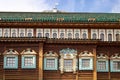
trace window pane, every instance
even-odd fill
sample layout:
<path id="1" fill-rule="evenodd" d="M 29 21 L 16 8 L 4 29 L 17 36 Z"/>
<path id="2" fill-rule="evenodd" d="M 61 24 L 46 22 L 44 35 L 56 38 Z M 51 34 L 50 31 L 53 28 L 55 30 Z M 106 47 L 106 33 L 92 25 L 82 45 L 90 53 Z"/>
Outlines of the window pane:
<path id="1" fill-rule="evenodd" d="M 98 65 L 96 66 L 98 66 L 98 70 L 106 70 L 106 61 L 98 61 Z"/>
<path id="2" fill-rule="evenodd" d="M 61 33 L 60 36 L 60 38 L 64 38 L 64 33 Z"/>
<path id="3" fill-rule="evenodd" d="M 49 68 L 55 68 L 55 59 L 47 59 L 46 62 L 46 67 Z"/>
<path id="4" fill-rule="evenodd" d="M 116 70 L 120 70 L 120 62 L 118 61 L 114 61 L 113 64 L 113 69 Z"/>
<path id="5" fill-rule="evenodd" d="M 92 35 L 94 40 L 95 38 L 96 40 L 97 36 L 96 33 L 95 33 Z"/>
<path id="6" fill-rule="evenodd" d="M 24 66 L 33 66 L 34 62 L 33 64 L 33 57 L 25 57 L 24 60 Z"/>
<path id="7" fill-rule="evenodd" d="M 45 37 L 49 38 L 49 33 L 45 33 Z"/>
<path id="8" fill-rule="evenodd" d="M 15 57 L 7 57 L 6 64 L 6 66 L 15 66 Z"/>
<path id="9" fill-rule="evenodd" d="M 20 37 L 24 37 L 24 33 L 20 33 Z"/>
<path id="10" fill-rule="evenodd" d="M 53 33 L 53 38 L 57 38 L 57 33 Z"/>
<path id="11" fill-rule="evenodd" d="M 73 65 L 73 60 L 64 60 L 64 67 L 65 71 L 72 71 L 73 67 L 72 69 Z"/>
<path id="12" fill-rule="evenodd" d="M 38 33 L 38 37 L 42 37 L 42 33 Z"/>
<path id="13" fill-rule="evenodd" d="M 90 59 L 82 59 L 82 67 L 85 68 L 89 68 L 90 66 Z"/>
<path id="14" fill-rule="evenodd" d="M 79 38 L 79 33 L 76 33 L 75 36 L 75 38 Z"/>
<path id="15" fill-rule="evenodd" d="M 119 37 L 120 35 L 118 34 L 116 34 L 116 41 L 119 41 Z"/>
<path id="16" fill-rule="evenodd" d="M 108 34 L 108 41 L 112 41 L 112 34 Z"/>
<path id="17" fill-rule="evenodd" d="M 28 33 L 28 37 L 32 37 L 32 33 Z"/>
<path id="18" fill-rule="evenodd" d="M 87 39 L 87 34 L 85 33 L 83 33 L 83 39 Z"/>
<path id="19" fill-rule="evenodd" d="M 68 33 L 68 38 L 72 38 L 72 34 L 70 33 Z"/>
<path id="20" fill-rule="evenodd" d="M 103 42 L 104 40 L 104 34 L 102 32 L 100 35 L 100 38 Z"/>

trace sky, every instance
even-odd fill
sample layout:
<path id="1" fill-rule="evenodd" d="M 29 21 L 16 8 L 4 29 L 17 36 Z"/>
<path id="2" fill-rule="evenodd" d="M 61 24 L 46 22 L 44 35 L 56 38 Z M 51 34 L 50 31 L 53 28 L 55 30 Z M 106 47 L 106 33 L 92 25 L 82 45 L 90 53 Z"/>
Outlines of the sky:
<path id="1" fill-rule="evenodd" d="M 44 10 L 49 10 L 54 9 L 52 8 L 56 5 L 54 4 L 57 3 L 59 4 L 56 6 L 59 10 L 67 12 L 96 12 L 111 13 L 120 13 L 120 0 L 0 0 L 0 11 L 7 11 L 22 12 L 42 12 Z"/>

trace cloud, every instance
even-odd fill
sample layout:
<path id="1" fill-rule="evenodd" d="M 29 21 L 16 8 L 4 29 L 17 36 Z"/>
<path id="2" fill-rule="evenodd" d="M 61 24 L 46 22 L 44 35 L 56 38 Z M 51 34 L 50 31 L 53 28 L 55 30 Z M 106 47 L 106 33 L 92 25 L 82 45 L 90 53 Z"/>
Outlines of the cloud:
<path id="1" fill-rule="evenodd" d="M 114 5 L 112 8 L 111 12 L 114 13 L 120 13 L 120 0 L 118 0 Z"/>
<path id="2" fill-rule="evenodd" d="M 46 4 L 46 0 L 0 0 L 0 11 L 19 11 L 26 12 L 28 11 L 33 12 L 31 11 L 36 12 L 37 12 L 45 10 L 50 9 L 50 6 L 47 2 Z"/>

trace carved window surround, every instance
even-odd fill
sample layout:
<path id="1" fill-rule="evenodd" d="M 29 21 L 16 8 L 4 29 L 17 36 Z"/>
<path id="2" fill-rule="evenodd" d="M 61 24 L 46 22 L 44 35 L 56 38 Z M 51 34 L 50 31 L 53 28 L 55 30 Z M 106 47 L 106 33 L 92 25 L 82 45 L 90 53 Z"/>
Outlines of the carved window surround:
<path id="1" fill-rule="evenodd" d="M 58 57 L 57 53 L 50 51 L 48 53 L 47 51 L 44 55 L 44 70 L 57 70 L 58 68 Z"/>
<path id="2" fill-rule="evenodd" d="M 60 71 L 62 75 L 64 72 L 71 72 L 76 73 L 77 67 L 77 60 L 76 55 L 77 57 L 77 51 L 73 49 L 68 48 L 60 50 Z M 67 61 L 68 59 L 68 63 L 70 59 L 72 63 L 69 64 L 72 64 L 70 71 L 69 69 L 64 67 L 65 65 L 64 66 L 65 61 L 64 63 L 65 59 Z"/>
<path id="3" fill-rule="evenodd" d="M 93 54 L 92 53 L 87 51 L 84 51 L 80 53 L 79 56 L 79 70 L 93 70 Z"/>
<path id="4" fill-rule="evenodd" d="M 97 55 L 97 71 L 100 72 L 108 72 L 109 71 L 108 68 L 108 59 L 109 59 L 107 55 L 101 53 L 100 55 Z"/>

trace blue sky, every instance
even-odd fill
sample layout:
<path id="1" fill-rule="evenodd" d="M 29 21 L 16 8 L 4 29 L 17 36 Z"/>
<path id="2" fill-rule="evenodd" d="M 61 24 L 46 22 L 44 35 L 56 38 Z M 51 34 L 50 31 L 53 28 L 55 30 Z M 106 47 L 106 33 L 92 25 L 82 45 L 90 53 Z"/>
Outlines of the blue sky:
<path id="1" fill-rule="evenodd" d="M 56 7 L 60 10 L 68 12 L 99 12 L 112 13 L 110 12 L 115 13 L 120 13 L 120 0 L 0 0 L 0 11 L 15 11 L 30 12 L 40 12 L 44 10 L 50 10 L 54 7 L 55 3 L 59 3 L 60 4 Z"/>

